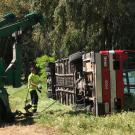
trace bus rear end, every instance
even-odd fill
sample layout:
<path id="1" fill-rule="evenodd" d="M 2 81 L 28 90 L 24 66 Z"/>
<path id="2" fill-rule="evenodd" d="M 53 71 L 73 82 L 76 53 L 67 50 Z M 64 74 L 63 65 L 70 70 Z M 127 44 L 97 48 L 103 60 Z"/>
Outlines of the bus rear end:
<path id="1" fill-rule="evenodd" d="M 101 52 L 96 55 L 96 92 L 97 106 L 96 113 L 97 115 L 104 114 L 108 114 L 114 112 L 118 112 L 122 110 L 134 110 L 135 108 L 135 51 L 119 50 L 112 50 L 110 51 L 99 51 Z"/>

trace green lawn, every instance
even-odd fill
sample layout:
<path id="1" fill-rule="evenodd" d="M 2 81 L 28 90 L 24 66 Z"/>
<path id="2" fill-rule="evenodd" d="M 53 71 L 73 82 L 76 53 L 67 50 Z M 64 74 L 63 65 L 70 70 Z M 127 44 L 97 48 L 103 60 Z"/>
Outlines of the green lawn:
<path id="1" fill-rule="evenodd" d="M 88 113 L 77 113 L 73 111 L 72 111 L 71 107 L 65 106 L 58 103 L 56 103 L 44 112 L 40 113 L 34 117 L 34 122 L 51 128 L 54 128 L 59 134 L 64 135 L 130 135 L 128 134 L 134 135 L 135 133 L 135 113 L 131 112 L 125 113 L 127 112 L 125 112 L 104 117 L 97 117 L 93 116 Z M 27 87 L 25 86 L 21 86 L 23 87 L 16 89 L 11 88 L 13 87 L 8 87 L 8 91 L 10 95 L 10 101 L 11 107 L 13 111 L 17 109 L 24 111 L 23 108 L 26 95 L 27 91 Z M 52 100 L 47 98 L 44 89 L 41 95 L 39 94 L 40 100 L 39 98 L 39 103 L 38 112 L 40 112 L 43 110 L 52 103 L 55 102 Z"/>

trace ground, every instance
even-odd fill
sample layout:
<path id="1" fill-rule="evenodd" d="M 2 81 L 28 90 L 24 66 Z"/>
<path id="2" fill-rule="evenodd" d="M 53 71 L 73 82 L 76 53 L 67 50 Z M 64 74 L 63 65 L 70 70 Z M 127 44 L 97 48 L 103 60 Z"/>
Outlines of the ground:
<path id="1" fill-rule="evenodd" d="M 55 131 L 53 131 L 53 129 L 45 127 L 40 125 L 35 124 L 33 125 L 29 125 L 25 126 L 19 125 L 5 126 L 7 127 L 0 128 L 0 135 L 56 135 Z"/>
<path id="2" fill-rule="evenodd" d="M 46 95 L 45 88 L 40 95 L 40 92 L 39 94 L 39 100 L 38 113 L 32 117 L 25 117 L 23 116 L 17 117 L 16 121 L 10 125 L 0 128 L 0 135 L 28 135 L 26 134 L 35 135 L 135 135 L 135 112 L 127 112 L 115 113 L 110 115 L 98 117 L 96 117 L 92 115 L 88 112 L 84 111 L 79 112 L 73 111 L 72 107 L 63 105 L 51 99 L 48 99 Z M 8 87 L 8 91 L 9 95 L 10 103 L 13 113 L 16 109 L 21 111 L 24 112 L 24 109 L 23 109 L 27 93 L 27 86 L 25 85 L 24 84 L 21 88 L 15 89 L 11 87 Z M 49 105 L 54 104 L 51 106 Z"/>
<path id="3" fill-rule="evenodd" d="M 11 123 L 12 124 L 5 125 L 1 127 L 0 128 L 0 135 L 32 135 L 57 135 L 56 131 L 53 128 L 49 127 L 43 123 L 42 124 L 37 122 L 34 117 L 24 117 L 22 114 L 21 116 L 17 116 L 15 122 Z M 27 92 L 27 86 L 24 86 L 18 89 L 14 89 L 11 87 L 7 87 L 9 95 L 10 105 L 13 113 L 15 110 L 19 110 L 23 112 L 25 112 L 23 108 Z M 40 104 L 38 110 L 39 111 L 43 110 L 44 99 L 39 100 Z M 39 95 L 40 99 L 42 96 L 43 95 Z M 44 98 L 44 96 L 42 97 Z M 50 102 L 49 104 L 51 104 Z"/>

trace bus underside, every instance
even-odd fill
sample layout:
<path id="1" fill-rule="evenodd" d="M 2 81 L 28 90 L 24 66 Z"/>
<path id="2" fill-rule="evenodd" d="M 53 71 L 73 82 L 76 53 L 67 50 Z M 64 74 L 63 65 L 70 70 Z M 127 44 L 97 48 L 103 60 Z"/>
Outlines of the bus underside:
<path id="1" fill-rule="evenodd" d="M 118 112 L 122 110 L 134 110 L 135 106 L 135 61 L 135 52 L 131 51 L 117 50 L 112 51 L 102 51 L 98 53 L 91 52 L 87 53 L 78 52 L 69 56 L 69 57 L 57 60 L 55 63 L 46 63 L 47 81 L 47 92 L 48 96 L 58 101 L 63 104 L 70 105 L 74 105 L 76 109 L 86 109 L 96 115 L 100 115 L 109 114 L 113 112 Z"/>

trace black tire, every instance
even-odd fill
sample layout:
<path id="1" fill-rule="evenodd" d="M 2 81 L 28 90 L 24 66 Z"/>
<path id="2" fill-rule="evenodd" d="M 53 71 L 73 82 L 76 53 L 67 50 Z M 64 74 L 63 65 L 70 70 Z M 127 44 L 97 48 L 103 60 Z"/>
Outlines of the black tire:
<path id="1" fill-rule="evenodd" d="M 52 92 L 52 88 L 53 87 L 49 86 L 48 85 L 47 92 Z"/>
<path id="2" fill-rule="evenodd" d="M 2 105 L 0 101 L 0 125 L 1 125 L 3 121 L 3 117 L 2 116 L 3 114 Z"/>
<path id="3" fill-rule="evenodd" d="M 45 67 L 50 67 L 50 62 L 45 62 Z"/>
<path id="4" fill-rule="evenodd" d="M 45 67 L 49 67 L 49 62 L 45 62 Z"/>
<path id="5" fill-rule="evenodd" d="M 45 62 L 45 67 L 50 67 L 56 63 L 50 62 Z"/>
<path id="6" fill-rule="evenodd" d="M 0 125 L 3 124 L 7 123 L 11 123 L 15 121 L 15 114 L 11 112 L 7 112 L 6 106 L 4 104 L 0 99 Z"/>
<path id="7" fill-rule="evenodd" d="M 53 98 L 53 95 L 51 91 L 48 91 L 47 94 L 48 99 L 49 98 Z"/>
<path id="8" fill-rule="evenodd" d="M 6 122 L 11 123 L 13 123 L 15 120 L 15 114 L 11 112 L 12 113 L 8 113 L 7 115 Z"/>
<path id="9" fill-rule="evenodd" d="M 0 123 L 6 122 L 7 120 L 7 112 L 6 107 L 5 107 L 3 102 L 0 100 Z"/>
<path id="10" fill-rule="evenodd" d="M 46 67 L 46 72 L 51 72 L 51 68 L 50 67 Z"/>
<path id="11" fill-rule="evenodd" d="M 50 81 L 49 82 L 47 78 L 47 83 L 48 85 L 52 85 L 52 80 Z"/>
<path id="12" fill-rule="evenodd" d="M 50 77 L 51 76 L 51 72 L 46 72 L 47 77 Z"/>
<path id="13" fill-rule="evenodd" d="M 82 60 L 82 52 L 78 52 L 76 53 L 75 53 L 69 56 L 69 62 L 72 63 L 79 61 L 77 60 Z"/>

